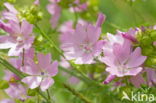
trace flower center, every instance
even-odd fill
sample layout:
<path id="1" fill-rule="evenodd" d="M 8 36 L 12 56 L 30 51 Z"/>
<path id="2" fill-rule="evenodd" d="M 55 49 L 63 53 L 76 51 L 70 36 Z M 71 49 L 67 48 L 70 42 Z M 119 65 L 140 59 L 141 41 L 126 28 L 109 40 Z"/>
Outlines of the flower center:
<path id="1" fill-rule="evenodd" d="M 88 43 L 84 43 L 86 44 L 81 44 L 80 47 L 83 51 L 83 52 L 87 53 L 91 53 L 93 50 L 92 45 Z"/>
<path id="2" fill-rule="evenodd" d="M 16 81 L 17 80 L 13 77 L 11 77 L 9 81 L 11 83 L 15 83 Z"/>
<path id="3" fill-rule="evenodd" d="M 18 36 L 16 40 L 19 42 L 21 42 L 25 39 L 21 36 Z"/>
<path id="4" fill-rule="evenodd" d="M 45 72 L 41 72 L 41 75 L 44 76 L 45 74 Z"/>
<path id="5" fill-rule="evenodd" d="M 128 72 L 129 70 L 129 68 L 127 68 L 124 66 L 119 66 L 118 68 L 119 72 L 123 74 Z"/>

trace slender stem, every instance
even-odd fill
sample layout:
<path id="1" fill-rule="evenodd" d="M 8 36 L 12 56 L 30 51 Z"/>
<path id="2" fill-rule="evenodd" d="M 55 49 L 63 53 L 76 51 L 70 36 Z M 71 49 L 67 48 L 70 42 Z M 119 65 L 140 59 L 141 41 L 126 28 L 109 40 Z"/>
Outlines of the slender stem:
<path id="1" fill-rule="evenodd" d="M 25 60 L 24 62 L 25 56 L 24 58 L 25 54 L 25 49 L 23 47 L 22 59 L 22 66 L 24 66 L 24 64 Z"/>
<path id="2" fill-rule="evenodd" d="M 4 59 L 0 57 L 0 63 L 4 66 L 9 70 L 14 73 L 21 78 L 25 77 L 25 74 L 22 73 L 8 62 Z"/>
<path id="3" fill-rule="evenodd" d="M 81 76 L 79 75 L 75 72 L 73 71 L 76 69 L 70 70 L 66 69 L 62 67 L 58 67 L 61 68 L 59 69 L 69 74 L 70 75 L 75 77 L 83 81 L 88 84 L 92 83 Z"/>
<path id="4" fill-rule="evenodd" d="M 86 103 L 92 103 L 91 100 L 86 97 L 82 94 L 78 92 L 77 91 L 66 84 L 63 84 L 65 88 L 69 90 L 71 93 L 77 97 L 78 97 L 83 101 Z"/>
<path id="5" fill-rule="evenodd" d="M 35 25 L 36 27 L 40 32 L 43 37 L 44 37 L 51 43 L 50 46 L 53 47 L 62 55 L 62 51 L 58 48 L 52 40 L 43 32 L 37 24 Z"/>
<path id="6" fill-rule="evenodd" d="M 76 12 L 75 8 L 73 7 L 75 18 L 74 24 L 73 25 L 75 29 L 76 27 L 76 25 L 78 21 L 78 14 Z"/>
<path id="7" fill-rule="evenodd" d="M 51 101 L 51 98 L 48 88 L 47 91 L 49 101 Z"/>
<path id="8" fill-rule="evenodd" d="M 39 95 L 37 95 L 37 103 L 39 103 L 40 102 Z"/>

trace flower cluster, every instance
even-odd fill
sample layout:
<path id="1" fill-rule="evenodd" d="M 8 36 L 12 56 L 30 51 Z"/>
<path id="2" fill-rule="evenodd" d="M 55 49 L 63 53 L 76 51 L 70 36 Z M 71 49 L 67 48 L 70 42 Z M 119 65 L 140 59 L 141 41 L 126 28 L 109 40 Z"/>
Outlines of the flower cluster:
<path id="1" fill-rule="evenodd" d="M 4 59 L 0 55 L 0 62 L 5 68 L 5 75 L 3 79 L 9 85 L 7 88 L 3 88 L 6 93 L 11 99 L 5 99 L 2 101 L 0 103 L 16 103 L 17 100 L 24 102 L 28 99 L 32 98 L 39 95 L 29 95 L 28 91 L 32 91 L 41 95 L 46 101 L 48 103 L 52 100 L 49 94 L 50 87 L 54 84 L 55 80 L 56 79 L 52 78 L 58 74 L 58 67 L 62 70 L 66 71 L 66 73 L 62 74 L 64 80 L 64 75 L 73 84 L 77 84 L 81 82 L 81 80 L 93 85 L 98 85 L 95 80 L 96 80 L 104 85 L 109 84 L 114 81 L 115 86 L 124 86 L 130 83 L 139 88 L 144 84 L 150 87 L 156 85 L 156 71 L 154 70 L 156 61 L 156 52 L 155 54 L 156 46 L 156 26 L 131 28 L 127 31 L 123 31 L 117 30 L 116 34 L 106 33 L 107 34 L 102 33 L 103 23 L 105 22 L 106 16 L 101 12 L 96 14 L 97 20 L 96 22 L 90 22 L 82 18 L 77 18 L 77 13 L 83 12 L 88 10 L 88 2 L 83 1 L 79 0 L 49 0 L 50 3 L 47 6 L 47 10 L 52 16 L 50 21 L 53 32 L 59 34 L 60 48 L 55 43 L 50 36 L 51 31 L 49 30 L 46 35 L 37 24 L 36 21 L 38 21 L 38 12 L 33 8 L 29 11 L 24 11 L 22 12 L 16 9 L 13 5 L 7 2 L 3 4 L 6 10 L 2 11 L 2 15 L 0 18 L 0 32 L 4 33 L 0 37 L 0 48 L 4 54 L 6 58 Z M 59 21 L 62 13 L 65 8 L 71 13 L 75 14 L 75 20 L 66 21 L 61 24 Z M 52 49 L 55 48 L 56 52 L 60 53 L 59 57 L 62 61 L 52 60 L 51 53 L 54 54 Z M 75 92 L 75 90 L 68 87 L 61 80 L 61 84 L 70 91 L 82 98 L 84 96 Z M 41 46 L 36 44 L 39 42 L 42 43 L 46 48 L 40 48 L 46 50 L 38 50 L 36 46 Z M 40 4 L 40 0 L 35 0 L 32 7 L 38 7 Z M 29 13 L 34 15 L 28 15 L 34 19 L 32 20 L 24 14 L 29 14 Z M 101 67 L 102 71 L 94 72 Z M 46 90 L 48 94 L 48 100 L 45 95 Z M 42 40 L 38 41 L 39 34 Z M 85 71 L 86 67 L 90 69 Z M 96 76 L 93 74 L 97 74 Z"/>
<path id="2" fill-rule="evenodd" d="M 7 9 L 2 13 L 2 17 L 0 21 L 0 29 L 7 33 L 4 35 L 0 36 L 0 49 L 5 49 L 9 50 L 8 52 L 8 56 L 12 56 L 9 59 L 9 63 L 15 67 L 21 74 L 25 74 L 27 75 L 23 78 L 20 77 L 14 73 L 10 72 L 12 71 L 5 70 L 5 75 L 4 80 L 6 80 L 9 84 L 9 88 L 5 89 L 5 91 L 11 99 L 7 99 L 2 101 L 2 103 L 14 103 L 14 100 L 18 99 L 16 100 L 24 101 L 31 97 L 32 96 L 28 96 L 27 91 L 28 93 L 28 89 L 34 89 L 39 87 L 42 91 L 46 91 L 50 86 L 54 84 L 54 80 L 51 78 L 54 76 L 58 73 L 58 62 L 56 61 L 52 62 L 51 60 L 52 58 L 50 53 L 45 55 L 42 53 L 38 53 L 37 56 L 37 61 L 36 58 L 35 52 L 33 48 L 33 44 L 35 37 L 33 33 L 33 25 L 29 23 L 25 18 L 21 21 L 18 15 L 19 13 L 14 7 L 14 6 L 9 3 L 4 3 L 4 5 Z M 40 1 L 35 1 L 36 6 L 39 2 Z"/>

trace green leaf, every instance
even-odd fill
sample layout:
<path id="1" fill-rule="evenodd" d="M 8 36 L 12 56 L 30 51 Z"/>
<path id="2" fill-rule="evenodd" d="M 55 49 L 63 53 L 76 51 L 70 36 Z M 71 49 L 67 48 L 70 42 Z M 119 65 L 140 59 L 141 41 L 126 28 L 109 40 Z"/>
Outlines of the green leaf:
<path id="1" fill-rule="evenodd" d="M 8 81 L 4 80 L 1 80 L 0 83 L 0 89 L 6 89 L 10 86 L 9 85 Z"/>
<path id="2" fill-rule="evenodd" d="M 37 89 L 28 89 L 27 94 L 29 96 L 35 96 L 37 92 Z"/>

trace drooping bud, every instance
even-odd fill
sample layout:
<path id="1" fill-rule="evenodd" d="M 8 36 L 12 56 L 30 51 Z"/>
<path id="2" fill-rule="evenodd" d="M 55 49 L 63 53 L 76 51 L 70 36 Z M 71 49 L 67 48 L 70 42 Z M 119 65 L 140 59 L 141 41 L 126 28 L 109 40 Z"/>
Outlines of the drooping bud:
<path id="1" fill-rule="evenodd" d="M 99 13 L 97 23 L 96 21 L 96 26 L 99 27 L 101 27 L 104 22 L 106 17 L 103 13 Z"/>
<path id="2" fill-rule="evenodd" d="M 105 80 L 103 83 L 104 84 L 108 84 L 109 83 L 117 77 L 114 75 L 109 75 Z"/>

